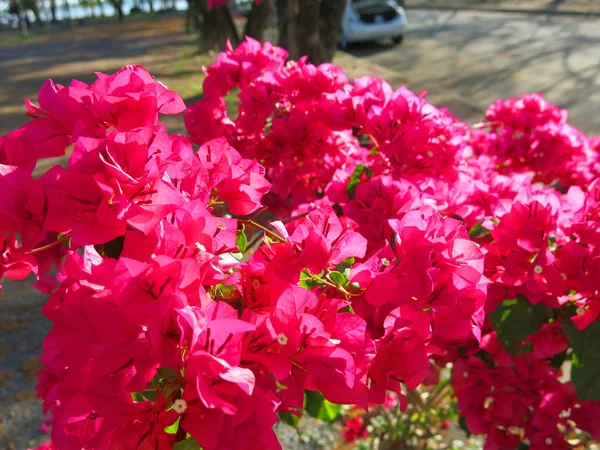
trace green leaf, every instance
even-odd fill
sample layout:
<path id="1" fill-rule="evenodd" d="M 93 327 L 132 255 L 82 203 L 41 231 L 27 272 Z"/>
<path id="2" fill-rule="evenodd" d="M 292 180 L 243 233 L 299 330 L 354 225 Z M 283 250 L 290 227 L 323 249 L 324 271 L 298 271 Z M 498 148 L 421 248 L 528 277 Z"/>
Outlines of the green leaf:
<path id="1" fill-rule="evenodd" d="M 282 384 L 277 380 L 276 379 L 274 380 L 276 385 L 279 390 L 286 390 L 287 388 L 288 387 Z"/>
<path id="2" fill-rule="evenodd" d="M 466 433 L 467 437 L 470 437 L 472 433 L 470 431 L 468 428 L 465 416 L 460 416 L 458 420 L 458 424 L 460 429 L 464 431 Z"/>
<path id="3" fill-rule="evenodd" d="M 332 282 L 338 286 L 343 286 L 347 284 L 348 280 L 344 274 L 339 272 L 333 271 L 335 272 L 330 272 L 327 276 Z"/>
<path id="4" fill-rule="evenodd" d="M 366 174 L 368 179 L 373 176 L 373 171 L 369 168 L 362 164 L 358 164 L 353 173 L 350 177 L 348 184 L 346 188 L 347 194 L 350 199 L 354 199 L 355 195 L 356 188 L 361 181 L 363 174 Z"/>
<path id="5" fill-rule="evenodd" d="M 199 444 L 195 439 L 190 437 L 180 442 L 179 442 L 173 446 L 173 450 L 201 450 L 201 448 Z"/>
<path id="6" fill-rule="evenodd" d="M 236 241 L 236 245 L 238 248 L 240 253 L 244 253 L 246 251 L 247 245 L 247 238 L 245 233 L 242 229 L 237 232 Z"/>
<path id="7" fill-rule="evenodd" d="M 351 304 L 348 304 L 348 305 L 340 309 L 338 312 L 346 312 L 354 314 L 355 313 L 353 309 Z"/>
<path id="8" fill-rule="evenodd" d="M 142 394 L 145 398 L 146 399 L 153 402 L 156 402 L 157 398 L 157 394 L 156 390 L 149 389 L 142 392 Z"/>
<path id="9" fill-rule="evenodd" d="M 177 380 L 179 376 L 178 373 L 169 367 L 161 367 L 157 369 L 158 374 L 168 382 L 173 382 Z"/>
<path id="10" fill-rule="evenodd" d="M 553 309 L 543 304 L 534 305 L 525 297 L 517 294 L 517 298 L 513 300 L 505 300 L 490 316 L 491 324 L 498 335 L 498 339 L 510 354 L 517 355 L 521 349 L 521 343 L 528 335 L 538 332 L 542 324 L 553 318 Z"/>
<path id="11" fill-rule="evenodd" d="M 282 422 L 293 427 L 297 428 L 301 420 L 301 418 L 289 412 L 281 412 L 283 413 L 278 413 L 279 419 Z"/>
<path id="12" fill-rule="evenodd" d="M 314 391 L 307 391 L 305 393 L 305 408 L 308 414 L 324 422 L 329 423 L 334 422 L 341 412 L 342 406 L 331 403 L 326 400 L 321 393 Z"/>
<path id="13" fill-rule="evenodd" d="M 492 232 L 482 226 L 482 222 L 477 222 L 469 231 L 469 235 L 471 239 L 474 239 L 487 236 Z"/>
<path id="14" fill-rule="evenodd" d="M 558 354 L 552 357 L 549 361 L 550 365 L 555 368 L 560 369 L 567 358 L 567 351 Z"/>
<path id="15" fill-rule="evenodd" d="M 136 403 L 148 401 L 152 401 L 155 402 L 157 397 L 156 391 L 151 389 L 140 392 L 131 392 L 130 394 L 132 398 Z"/>
<path id="16" fill-rule="evenodd" d="M 177 419 L 173 424 L 168 426 L 164 428 L 164 431 L 168 434 L 176 434 L 179 426 L 180 420 L 180 418 L 177 418 Z"/>
<path id="17" fill-rule="evenodd" d="M 337 263 L 336 267 L 338 271 L 343 273 L 347 270 L 352 268 L 352 267 L 355 263 L 355 258 L 353 257 L 349 257 L 345 259 L 340 263 L 338 265 Z"/>
<path id="18" fill-rule="evenodd" d="M 61 242 L 62 245 L 68 247 L 66 248 L 71 248 L 72 239 L 72 235 L 71 237 Z M 67 234 L 66 232 L 65 234 L 59 233 L 58 236 L 58 240 L 60 240 L 64 238 Z"/>
<path id="19" fill-rule="evenodd" d="M 145 399 L 141 392 L 131 392 L 130 394 L 133 400 L 137 403 L 146 401 L 146 397 Z"/>
<path id="20" fill-rule="evenodd" d="M 301 273 L 300 275 L 300 279 L 298 285 L 303 288 L 309 290 L 311 290 L 316 287 L 324 284 L 313 278 L 305 268 Z"/>
<path id="21" fill-rule="evenodd" d="M 595 321 L 583 330 L 579 330 L 568 317 L 563 317 L 561 321 L 566 335 L 573 350 L 572 358 L 571 379 L 580 401 L 600 400 L 600 321 Z"/>

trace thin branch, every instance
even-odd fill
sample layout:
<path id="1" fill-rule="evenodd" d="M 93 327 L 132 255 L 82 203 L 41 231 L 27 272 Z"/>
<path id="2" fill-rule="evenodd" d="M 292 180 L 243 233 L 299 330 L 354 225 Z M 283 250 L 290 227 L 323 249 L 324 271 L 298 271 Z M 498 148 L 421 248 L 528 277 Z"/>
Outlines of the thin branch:
<path id="1" fill-rule="evenodd" d="M 267 227 L 256 222 L 252 219 L 238 219 L 238 222 L 251 225 L 262 230 L 263 231 L 268 235 L 275 239 L 280 241 L 281 242 L 286 242 L 286 239 L 280 236 L 276 233 L 268 229 Z"/>
<path id="2" fill-rule="evenodd" d="M 69 239 L 72 237 L 72 231 L 69 232 L 57 240 L 47 245 L 37 248 L 34 249 L 28 252 L 25 253 L 28 254 L 37 254 L 52 248 Z"/>

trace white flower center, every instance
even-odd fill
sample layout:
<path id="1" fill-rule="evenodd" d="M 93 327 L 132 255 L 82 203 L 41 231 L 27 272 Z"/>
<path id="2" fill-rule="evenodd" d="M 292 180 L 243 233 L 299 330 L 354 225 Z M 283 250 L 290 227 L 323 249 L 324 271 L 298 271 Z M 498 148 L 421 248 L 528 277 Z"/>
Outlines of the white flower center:
<path id="1" fill-rule="evenodd" d="M 487 409 L 489 408 L 494 401 L 495 400 L 491 397 L 487 397 L 484 402 L 484 408 Z"/>
<path id="2" fill-rule="evenodd" d="M 586 313 L 584 312 L 586 312 L 584 308 L 580 307 L 578 307 L 576 311 L 577 316 L 578 315 L 582 315 Z"/>
<path id="3" fill-rule="evenodd" d="M 550 438 L 546 438 L 544 442 L 545 442 L 546 445 L 551 445 L 552 443 L 552 439 Z"/>
<path id="4" fill-rule="evenodd" d="M 179 414 L 181 414 L 185 412 L 187 408 L 187 402 L 182 399 L 178 399 L 174 401 L 173 405 L 173 409 Z"/>
<path id="5" fill-rule="evenodd" d="M 288 337 L 283 333 L 279 333 L 279 334 L 277 337 L 277 341 L 279 344 L 283 346 L 287 345 L 288 341 Z"/>
<path id="6" fill-rule="evenodd" d="M 391 262 L 386 258 L 382 258 L 381 260 L 381 264 L 384 266 L 390 266 Z"/>
<path id="7" fill-rule="evenodd" d="M 533 269 L 536 274 L 541 274 L 543 272 L 543 268 L 541 266 L 537 265 Z"/>

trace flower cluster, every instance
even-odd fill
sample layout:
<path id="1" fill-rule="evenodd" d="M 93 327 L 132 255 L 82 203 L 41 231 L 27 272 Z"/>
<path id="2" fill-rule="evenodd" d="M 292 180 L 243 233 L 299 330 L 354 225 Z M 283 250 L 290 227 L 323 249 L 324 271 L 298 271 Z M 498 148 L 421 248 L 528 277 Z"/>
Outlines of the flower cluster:
<path id="1" fill-rule="evenodd" d="M 458 405 L 465 417 L 469 430 L 474 433 L 487 434 L 486 448 L 515 448 L 526 438 L 531 449 L 568 449 L 573 447 L 563 437 L 576 427 L 598 437 L 597 419 L 593 417 L 600 406 L 600 402 L 580 402 L 571 383 L 559 381 L 557 369 L 536 352 L 513 356 L 509 355 L 497 341 L 496 335 L 493 331 L 483 338 L 481 348 L 485 355 L 484 360 L 473 356 L 458 361 L 455 365 L 452 385 L 458 398 Z M 488 360 L 493 359 L 494 365 Z"/>
<path id="2" fill-rule="evenodd" d="M 597 424 L 588 412 L 598 406 L 578 385 L 558 382 L 560 371 L 552 367 L 571 345 L 579 363 L 590 357 L 563 330 L 576 337 L 598 324 L 598 220 L 597 142 L 567 125 L 565 113 L 536 95 L 496 103 L 485 116 L 489 120 L 476 130 L 403 87 L 395 91 L 384 81 L 368 76 L 349 82 L 340 68 L 327 64 L 316 67 L 303 60 L 286 62 L 286 51 L 250 39 L 235 49 L 228 47 L 206 71 L 203 99 L 189 107 L 184 117 L 190 138 L 168 134 L 158 115 L 184 112 L 183 100 L 138 66 L 125 67 L 114 75 L 99 74 L 92 86 L 76 81 L 66 88 L 48 81 L 39 92 L 39 106 L 26 102 L 31 122 L 0 140 L 0 181 L 7 198 L 0 206 L 2 250 L 0 273 L 17 280 L 34 273 L 37 287 L 52 295 L 42 311 L 54 324 L 44 343 L 38 392 L 53 417 L 52 442 L 59 450 L 171 448 L 185 439 L 204 449 L 281 448 L 272 429 L 280 414 L 300 416 L 310 400 L 362 406 L 385 403 L 390 391 L 398 395 L 400 409 L 407 406 L 406 392 L 435 381 L 440 365 L 455 362 L 454 385 L 462 411 L 475 432 L 488 434 L 489 449 L 524 438 L 533 444 L 561 441 L 573 422 L 591 432 Z M 67 167 L 55 166 L 39 177 L 32 175 L 38 160 L 67 154 Z M 228 117 L 225 97 L 239 96 L 238 117 Z M 348 438 L 361 437 L 364 430 L 358 422 L 348 425 Z M 59 285 L 47 274 L 56 266 Z M 512 335 L 510 320 L 521 321 Z"/>

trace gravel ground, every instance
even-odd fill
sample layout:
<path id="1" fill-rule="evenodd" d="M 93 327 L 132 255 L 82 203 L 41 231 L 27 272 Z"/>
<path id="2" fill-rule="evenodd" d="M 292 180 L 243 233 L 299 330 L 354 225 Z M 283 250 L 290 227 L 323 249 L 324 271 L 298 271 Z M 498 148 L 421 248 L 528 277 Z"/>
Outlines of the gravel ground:
<path id="1" fill-rule="evenodd" d="M 41 308 L 47 296 L 25 286 L 29 283 L 2 280 L 3 290 L 0 294 L 0 449 L 11 450 L 23 450 L 48 440 L 48 435 L 39 432 L 40 426 L 44 423 L 40 403 L 36 398 L 34 389 L 37 381 L 36 375 L 40 366 L 39 361 L 43 338 L 50 328 L 50 324 L 41 314 Z"/>
<path id="2" fill-rule="evenodd" d="M 339 423 L 335 423 L 330 425 L 312 418 L 304 415 L 297 429 L 283 423 L 279 423 L 275 426 L 275 430 L 278 436 L 283 449 L 290 450 L 308 450 L 331 449 L 335 448 L 341 441 L 340 431 L 341 427 Z"/>

